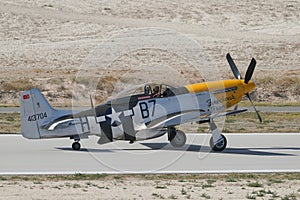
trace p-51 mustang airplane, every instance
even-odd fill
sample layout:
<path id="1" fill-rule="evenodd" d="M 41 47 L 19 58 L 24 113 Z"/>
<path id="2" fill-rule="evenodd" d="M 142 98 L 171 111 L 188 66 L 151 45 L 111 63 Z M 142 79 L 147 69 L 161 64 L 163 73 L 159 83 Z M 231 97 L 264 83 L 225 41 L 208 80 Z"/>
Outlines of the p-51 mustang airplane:
<path id="1" fill-rule="evenodd" d="M 239 103 L 244 95 L 248 97 L 252 104 L 260 121 L 263 121 L 255 108 L 249 94 L 255 88 L 255 84 L 250 81 L 256 64 L 255 60 L 253 57 L 247 70 L 244 81 L 230 55 L 228 53 L 226 57 L 236 79 L 211 82 L 206 82 L 188 85 L 183 87 L 172 87 L 164 85 L 156 86 L 152 91 L 150 85 L 144 85 L 144 92 L 124 97 L 114 99 L 94 107 L 91 101 L 92 107 L 85 111 L 79 111 L 75 113 L 71 110 L 56 110 L 52 108 L 41 92 L 37 89 L 32 89 L 21 93 L 21 128 L 23 136 L 30 139 L 36 139 L 66 137 L 74 140 L 72 147 L 75 151 L 81 148 L 79 141 L 92 135 L 100 136 L 98 143 L 102 144 L 118 140 L 126 140 L 131 142 L 143 140 L 159 137 L 167 133 L 171 145 L 175 147 L 182 147 L 186 142 L 186 137 L 185 133 L 175 128 L 179 124 L 190 122 L 209 123 L 212 136 L 210 140 L 210 146 L 215 151 L 222 151 L 226 148 L 227 142 L 225 136 L 221 134 L 213 120 L 217 117 L 240 113 L 247 110 L 226 110 Z"/>

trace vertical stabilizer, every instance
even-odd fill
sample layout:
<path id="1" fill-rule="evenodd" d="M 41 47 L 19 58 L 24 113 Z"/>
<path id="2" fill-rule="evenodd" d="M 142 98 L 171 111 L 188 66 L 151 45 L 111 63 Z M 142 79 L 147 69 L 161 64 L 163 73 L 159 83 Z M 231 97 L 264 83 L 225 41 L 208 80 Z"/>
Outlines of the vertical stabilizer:
<path id="1" fill-rule="evenodd" d="M 56 111 L 57 110 L 53 109 L 44 96 L 38 89 L 33 89 L 22 92 L 20 97 L 21 99 L 21 105 L 20 109 L 21 115 L 21 131 L 23 136 L 30 139 L 37 139 L 41 138 L 40 129 L 40 125 L 46 122 L 52 116 L 53 116 Z"/>

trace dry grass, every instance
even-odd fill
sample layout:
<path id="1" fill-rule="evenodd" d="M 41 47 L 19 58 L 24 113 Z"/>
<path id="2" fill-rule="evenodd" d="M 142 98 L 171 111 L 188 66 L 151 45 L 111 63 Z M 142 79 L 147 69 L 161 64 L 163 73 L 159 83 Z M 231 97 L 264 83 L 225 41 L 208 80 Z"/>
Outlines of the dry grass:
<path id="1" fill-rule="evenodd" d="M 0 182 L 3 181 L 45 181 L 49 180 L 53 181 L 57 181 L 78 180 L 76 181 L 85 180 L 129 180 L 133 179 L 138 180 L 176 180 L 179 182 L 183 182 L 195 180 L 206 180 L 206 182 L 211 184 L 219 180 L 229 182 L 236 182 L 239 180 L 248 180 L 252 181 L 265 179 L 270 183 L 283 183 L 287 180 L 300 180 L 300 173 L 257 173 L 259 174 L 251 173 L 241 173 L 219 174 L 165 174 L 124 174 L 120 175 L 96 174 L 82 174 L 78 173 L 73 175 L 59 175 L 23 176 L 0 176 Z"/>
<path id="2" fill-rule="evenodd" d="M 0 81 L 0 91 L 2 96 L 0 99 L 0 104 L 5 106 L 8 105 L 19 105 L 19 100 L 17 94 L 22 91 L 37 87 L 46 93 L 46 97 L 51 99 L 51 103 L 58 106 L 62 104 L 71 106 L 72 96 L 72 92 L 74 88 L 74 83 L 88 88 L 90 85 L 95 85 L 96 89 L 95 97 L 97 103 L 103 102 L 107 100 L 115 89 L 116 83 L 122 84 L 128 82 L 133 82 L 133 78 L 126 74 L 130 74 L 127 69 L 112 70 L 112 74 L 106 74 L 103 72 L 92 71 L 90 75 L 83 77 L 76 77 L 75 71 L 65 70 L 67 71 L 59 71 L 57 75 L 49 75 L 46 70 L 39 68 L 30 73 L 35 75 L 36 73 L 43 74 L 43 76 L 35 76 L 39 78 L 33 78 L 14 80 L 6 80 Z M 253 100 L 257 101 L 256 105 L 264 105 L 269 106 L 271 101 L 273 105 L 300 105 L 299 96 L 300 98 L 300 78 L 295 75 L 288 74 L 275 79 L 273 76 L 269 75 L 258 77 L 254 81 L 257 85 L 257 90 L 252 95 Z M 95 84 L 95 74 L 100 78 L 99 82 Z M 190 75 L 193 73 L 187 73 L 192 79 L 197 78 L 197 75 Z M 240 104 L 250 106 L 250 102 L 246 101 Z M 51 98 L 50 94 L 55 94 L 55 98 Z M 133 76 L 137 78 L 139 76 Z"/>
<path id="3" fill-rule="evenodd" d="M 300 118 L 300 113 L 287 113 L 281 112 L 277 113 L 271 112 L 272 113 L 266 112 L 261 113 L 264 123 L 260 124 L 255 113 L 246 112 L 235 116 L 227 116 L 222 132 L 227 133 L 277 133 L 284 132 L 282 133 L 291 132 L 300 132 L 300 128 L 299 124 Z M 198 132 L 206 132 L 209 128 L 208 124 L 201 124 L 199 127 Z"/>
<path id="4" fill-rule="evenodd" d="M 3 86 L 1 87 L 4 92 L 18 92 L 26 90 L 33 88 L 33 85 L 30 80 L 22 79 L 24 80 L 19 80 L 8 82 L 3 82 L 1 85 Z"/>
<path id="5" fill-rule="evenodd" d="M 240 132 L 254 133 L 263 132 L 261 133 L 268 132 L 300 132 L 300 128 L 299 124 L 300 118 L 300 113 L 286 113 L 282 112 L 276 113 L 269 113 L 267 112 L 261 113 L 264 122 L 261 124 L 259 123 L 255 113 L 246 112 L 236 116 L 227 116 L 225 126 L 222 132 L 229 132 L 233 133 Z"/>
<path id="6" fill-rule="evenodd" d="M 7 113 L 3 114 L 0 114 L 0 134 L 20 133 L 20 114 L 16 113 L 11 114 Z"/>

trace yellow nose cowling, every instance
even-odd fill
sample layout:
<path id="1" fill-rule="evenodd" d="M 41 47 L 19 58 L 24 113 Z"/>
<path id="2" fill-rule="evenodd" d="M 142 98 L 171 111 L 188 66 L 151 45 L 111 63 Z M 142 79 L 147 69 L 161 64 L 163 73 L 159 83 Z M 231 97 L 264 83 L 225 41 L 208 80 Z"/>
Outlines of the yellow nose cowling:
<path id="1" fill-rule="evenodd" d="M 255 83 L 250 81 L 250 83 L 249 81 L 246 85 L 245 82 L 243 86 L 244 86 L 244 94 L 250 93 L 250 92 L 254 90 L 256 86 Z"/>

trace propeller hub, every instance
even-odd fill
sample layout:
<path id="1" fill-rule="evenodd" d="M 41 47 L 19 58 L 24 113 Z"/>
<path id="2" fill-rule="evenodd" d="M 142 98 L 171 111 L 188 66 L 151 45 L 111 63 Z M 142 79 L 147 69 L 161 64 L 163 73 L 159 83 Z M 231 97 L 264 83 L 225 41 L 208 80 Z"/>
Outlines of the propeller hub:
<path id="1" fill-rule="evenodd" d="M 246 84 L 245 82 L 243 86 L 244 86 L 244 94 L 246 94 L 252 92 L 255 88 L 256 86 L 254 82 L 250 81 Z"/>

